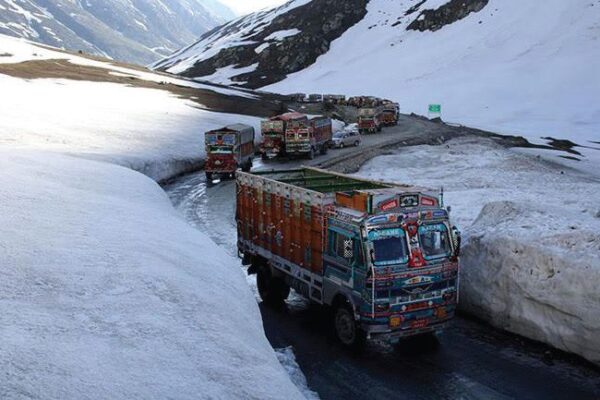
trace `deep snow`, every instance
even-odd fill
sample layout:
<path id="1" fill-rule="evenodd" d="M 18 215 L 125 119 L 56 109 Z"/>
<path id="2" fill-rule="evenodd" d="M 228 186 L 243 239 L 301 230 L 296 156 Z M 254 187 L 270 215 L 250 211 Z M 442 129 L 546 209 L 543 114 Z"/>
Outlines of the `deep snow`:
<path id="1" fill-rule="evenodd" d="M 3 227 L 0 248 L 3 265 L 0 283 L 0 370 L 0 398 L 78 399 L 93 398 L 117 399 L 276 398 L 302 398 L 281 367 L 264 334 L 260 314 L 237 261 L 180 218 L 159 186 L 141 174 L 119 166 L 51 153 L 2 149 L 0 160 L 0 223 Z"/>
<path id="2" fill-rule="evenodd" d="M 376 179 L 408 183 L 438 189 L 444 187 L 446 205 L 452 206 L 452 218 L 463 232 L 463 251 L 461 261 L 461 308 L 482 318 L 501 328 L 544 342 L 561 349 L 578 354 L 596 363 L 600 364 L 600 241 L 600 181 L 575 171 L 500 147 L 490 140 L 465 138 L 453 140 L 442 146 L 419 146 L 399 150 L 392 155 L 378 157 L 365 165 L 358 174 Z"/>
<path id="3" fill-rule="evenodd" d="M 203 158 L 203 131 L 235 122 L 243 122 L 258 126 L 259 118 L 199 110 L 194 104 L 163 91 L 109 83 L 46 79 L 23 80 L 0 74 L 0 226 L 0 257 L 3 261 L 0 283 L 0 399 L 92 399 L 303 398 L 282 367 L 290 368 L 291 359 L 281 364 L 265 337 L 258 308 L 237 259 L 229 256 L 204 234 L 189 226 L 173 209 L 167 196 L 154 181 L 132 170 L 140 171 L 157 181 L 175 175 Z M 22 41 L 0 38 L 0 54 L 8 50 L 1 45 L 12 42 L 11 55 L 0 57 L 1 62 L 17 62 L 45 56 L 47 51 Z"/>

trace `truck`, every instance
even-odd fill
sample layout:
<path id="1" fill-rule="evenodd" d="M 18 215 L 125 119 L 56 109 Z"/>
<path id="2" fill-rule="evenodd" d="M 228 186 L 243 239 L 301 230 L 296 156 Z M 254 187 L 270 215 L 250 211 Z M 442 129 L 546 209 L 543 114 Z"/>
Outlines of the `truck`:
<path id="1" fill-rule="evenodd" d="M 379 106 L 377 107 L 366 107 L 358 109 L 358 126 L 360 134 L 367 133 L 373 133 L 382 131 L 383 115 L 383 107 Z"/>
<path id="2" fill-rule="evenodd" d="M 306 121 L 300 120 L 288 121 L 286 129 L 285 143 L 286 149 L 286 154 L 290 157 L 305 156 L 312 160 L 317 153 L 326 154 L 332 142 L 332 122 L 330 118 L 319 116 Z"/>
<path id="3" fill-rule="evenodd" d="M 234 177 L 235 172 L 240 168 L 244 171 L 250 171 L 252 167 L 252 162 L 254 151 L 255 130 L 252 126 L 241 124 L 232 124 L 219 129 L 209 131 L 205 133 L 205 145 L 206 153 L 205 172 L 207 180 L 211 181 L 216 174 L 222 177 Z"/>
<path id="4" fill-rule="evenodd" d="M 261 128 L 262 137 L 259 150 L 263 159 L 267 159 L 285 155 L 286 148 L 285 145 L 285 136 L 287 124 L 292 121 L 308 121 L 308 117 L 303 114 L 295 112 L 292 112 L 273 117 L 266 121 L 262 121 Z"/>
<path id="5" fill-rule="evenodd" d="M 459 296 L 459 268 L 460 234 L 449 218 L 450 210 L 443 207 L 443 192 L 436 194 L 428 189 L 356 178 L 315 168 L 305 167 L 293 170 L 244 173 L 238 171 L 236 179 L 236 216 L 238 253 L 249 274 L 256 274 L 259 295 L 266 304 L 281 304 L 288 297 L 291 288 L 304 297 L 331 310 L 332 321 L 337 338 L 346 347 L 360 347 L 368 340 L 396 343 L 405 337 L 436 334 L 443 330 L 454 316 Z"/>
<path id="6" fill-rule="evenodd" d="M 400 107 L 398 103 L 390 102 L 385 102 L 383 106 L 382 115 L 382 124 L 385 126 L 393 126 L 398 124 L 400 111 Z"/>

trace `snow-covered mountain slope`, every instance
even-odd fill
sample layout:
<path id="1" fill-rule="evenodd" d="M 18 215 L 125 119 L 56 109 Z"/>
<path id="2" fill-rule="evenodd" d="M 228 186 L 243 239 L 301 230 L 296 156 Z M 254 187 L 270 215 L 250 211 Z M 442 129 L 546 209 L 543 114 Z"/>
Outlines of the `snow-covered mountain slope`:
<path id="1" fill-rule="evenodd" d="M 61 0 L 0 0 L 0 33 L 24 38 L 57 47 L 106 56 L 119 60 L 143 64 L 148 64 L 195 40 L 201 34 L 233 18 L 233 12 L 216 0 L 93 0 L 83 1 Z"/>
<path id="2" fill-rule="evenodd" d="M 505 1 L 501 0 L 371 0 L 364 6 L 356 5 L 359 21 L 330 43 L 323 41 L 323 51 L 313 64 L 303 53 L 318 40 L 305 28 L 312 17 L 305 9 L 310 6 L 321 7 L 324 2 L 296 0 L 283 8 L 264 14 L 256 14 L 229 24 L 206 36 L 198 43 L 161 62 L 157 66 L 175 73 L 284 93 L 337 93 L 349 95 L 376 95 L 400 101 L 403 111 L 426 115 L 430 103 L 441 104 L 444 120 L 509 134 L 523 135 L 537 143 L 547 143 L 546 137 L 570 140 L 579 145 L 572 154 L 560 154 L 583 161 L 564 161 L 593 171 L 600 162 L 600 103 L 596 101 L 600 88 L 600 0 Z M 300 32 L 281 40 L 265 38 L 277 31 L 287 32 L 294 28 Z M 296 11 L 295 18 L 288 18 L 291 14 L 290 8 Z"/>
<path id="3" fill-rule="evenodd" d="M 194 100 L 168 91 L 172 85 L 192 91 L 199 100 L 232 95 L 232 90 L 208 93 L 189 82 L 151 73 L 42 48 L 25 41 L 0 35 L 0 122 L 0 258 L 3 262 L 0 283 L 0 398 L 5 399 L 181 399 L 302 399 L 265 337 L 257 304 L 237 259 L 230 256 L 203 233 L 187 225 L 155 182 L 184 172 L 190 163 L 204 158 L 203 131 L 238 122 L 259 126 L 259 117 L 210 111 Z M 72 71 L 72 79 L 33 76 L 35 72 Z M 236 95 L 236 102 L 256 101 Z"/>

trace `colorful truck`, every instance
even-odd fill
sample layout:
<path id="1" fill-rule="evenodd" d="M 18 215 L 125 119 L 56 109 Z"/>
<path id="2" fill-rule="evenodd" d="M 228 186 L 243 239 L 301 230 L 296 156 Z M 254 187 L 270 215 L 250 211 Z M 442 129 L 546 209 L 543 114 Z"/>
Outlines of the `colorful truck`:
<path id="1" fill-rule="evenodd" d="M 315 117 L 307 121 L 296 120 L 287 122 L 285 143 L 287 155 L 292 157 L 303 156 L 313 159 L 317 153 L 326 154 L 331 143 L 332 139 L 332 123 L 330 118 L 326 117 Z"/>
<path id="2" fill-rule="evenodd" d="M 383 106 L 382 115 L 382 124 L 385 126 L 394 126 L 398 124 L 400 111 L 400 107 L 398 103 L 390 102 L 385 102 Z"/>
<path id="3" fill-rule="evenodd" d="M 281 303 L 288 297 L 291 288 L 314 303 L 331 307 L 336 335 L 343 344 L 352 347 L 362 345 L 366 339 L 396 342 L 401 338 L 440 332 L 454 315 L 458 300 L 460 235 L 449 219 L 449 211 L 443 208 L 443 194 L 434 194 L 422 188 L 365 180 L 313 168 L 304 168 L 295 170 L 248 173 L 238 172 L 236 216 L 238 235 L 238 249 L 244 265 L 249 265 L 248 273 L 256 274 L 259 294 L 265 303 Z"/>
<path id="4" fill-rule="evenodd" d="M 240 168 L 244 171 L 250 171 L 254 152 L 254 145 L 255 131 L 253 127 L 242 124 L 233 124 L 216 130 L 210 131 L 205 133 L 205 141 L 206 155 L 205 172 L 207 180 L 211 181 L 214 175 L 218 175 L 224 177 L 233 177 L 237 169 Z"/>
<path id="5" fill-rule="evenodd" d="M 361 134 L 366 133 L 370 133 L 379 132 L 382 130 L 383 120 L 383 107 L 377 106 L 379 107 L 370 107 L 360 108 L 358 111 L 358 127 Z"/>
<path id="6" fill-rule="evenodd" d="M 308 121 L 308 117 L 302 113 L 291 112 L 270 118 L 270 119 L 261 123 L 261 129 L 262 137 L 260 147 L 260 153 L 263 159 L 267 159 L 285 155 L 286 148 L 285 145 L 285 134 L 288 123 L 292 121 Z"/>

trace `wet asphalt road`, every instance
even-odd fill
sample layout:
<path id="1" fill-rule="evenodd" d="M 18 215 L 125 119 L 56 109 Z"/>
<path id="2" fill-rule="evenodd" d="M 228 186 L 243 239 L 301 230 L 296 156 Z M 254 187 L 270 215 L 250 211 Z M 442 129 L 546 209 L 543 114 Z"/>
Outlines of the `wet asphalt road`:
<path id="1" fill-rule="evenodd" d="M 564 399 L 572 400 L 600 399 L 600 370 L 579 359 L 534 342 L 500 331 L 464 316 L 457 316 L 448 330 L 436 340 L 411 339 L 394 348 L 381 344 L 370 344 L 364 352 L 356 354 L 347 351 L 338 344 L 333 336 L 326 311 L 311 305 L 292 292 L 286 307 L 278 310 L 260 304 L 266 335 L 274 348 L 292 346 L 298 363 L 306 377 L 310 388 L 315 391 L 324 399 Z M 232 254 L 236 256 L 235 194 L 233 181 L 225 181 L 207 185 L 203 172 L 185 176 L 164 187 L 176 207 L 192 225 L 203 231 Z M 351 163 L 371 146 L 387 142 L 392 138 L 400 138 L 408 143 L 435 141 L 438 135 L 453 135 L 446 128 L 404 118 L 399 128 L 388 128 L 384 135 L 365 136 L 364 147 L 357 149 L 331 150 L 328 155 L 319 157 L 312 162 L 305 161 L 256 163 L 255 169 L 281 169 L 339 159 L 340 155 L 347 154 Z M 248 277 L 249 284 L 256 293 L 254 277 Z"/>

